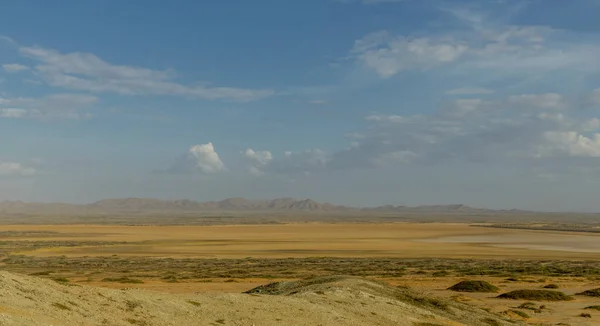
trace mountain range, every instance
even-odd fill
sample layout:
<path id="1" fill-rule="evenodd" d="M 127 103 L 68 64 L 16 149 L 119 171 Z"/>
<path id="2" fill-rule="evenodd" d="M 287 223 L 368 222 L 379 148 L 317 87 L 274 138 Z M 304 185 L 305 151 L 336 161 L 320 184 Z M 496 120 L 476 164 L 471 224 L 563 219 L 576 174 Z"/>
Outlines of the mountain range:
<path id="1" fill-rule="evenodd" d="M 241 212 L 247 211 L 298 212 L 327 213 L 342 212 L 387 213 L 451 213 L 474 214 L 499 213 L 526 213 L 526 211 L 514 210 L 497 210 L 481 209 L 459 204 L 455 205 L 436 205 L 409 207 L 405 206 L 395 206 L 391 205 L 365 208 L 342 206 L 319 202 L 309 199 L 280 198 L 269 200 L 250 200 L 243 198 L 230 198 L 219 201 L 199 202 L 185 199 L 181 200 L 164 200 L 149 198 L 117 198 L 103 200 L 88 204 L 46 203 L 41 203 L 17 201 L 6 201 L 0 202 L 0 213 L 11 214 L 66 214 L 70 213 L 77 214 L 141 213 L 179 213 L 226 212 L 230 211 Z"/>

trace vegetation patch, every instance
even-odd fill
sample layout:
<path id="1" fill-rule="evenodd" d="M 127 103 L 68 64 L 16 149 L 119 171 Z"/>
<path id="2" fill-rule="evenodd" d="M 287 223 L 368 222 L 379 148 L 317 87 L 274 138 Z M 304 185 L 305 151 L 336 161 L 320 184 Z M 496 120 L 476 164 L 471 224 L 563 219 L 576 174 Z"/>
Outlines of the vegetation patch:
<path id="1" fill-rule="evenodd" d="M 133 301 L 127 300 L 126 302 L 125 300 L 126 310 L 129 311 L 133 311 L 137 308 L 141 307 L 141 303 L 137 302 L 138 301 Z"/>
<path id="2" fill-rule="evenodd" d="M 447 289 L 458 292 L 468 292 L 491 293 L 499 292 L 499 288 L 485 281 L 467 280 L 468 281 L 463 281 L 456 284 Z"/>
<path id="3" fill-rule="evenodd" d="M 69 283 L 69 279 L 62 277 L 55 277 L 57 278 L 52 278 L 54 281 L 60 284 L 64 284 L 62 285 Z"/>
<path id="4" fill-rule="evenodd" d="M 573 300 L 573 298 L 561 292 L 548 290 L 532 290 L 526 289 L 524 290 L 517 290 L 502 294 L 498 296 L 498 298 L 518 300 L 546 301 L 564 301 Z"/>
<path id="5" fill-rule="evenodd" d="M 535 302 L 526 302 L 516 307 L 519 309 L 525 309 L 534 311 L 536 313 L 541 313 L 542 311 L 542 306 L 541 306 L 538 308 Z"/>
<path id="6" fill-rule="evenodd" d="M 54 272 L 52 271 L 39 271 L 41 272 L 35 272 L 28 275 L 32 276 L 47 276 Z"/>
<path id="7" fill-rule="evenodd" d="M 145 283 L 141 280 L 127 277 L 121 277 L 117 278 L 105 278 L 101 281 L 104 282 L 108 282 L 123 283 L 138 284 Z"/>
<path id="8" fill-rule="evenodd" d="M 483 319 L 482 322 L 487 325 L 494 326 L 501 326 L 502 324 L 496 320 L 488 317 L 488 318 Z"/>
<path id="9" fill-rule="evenodd" d="M 546 285 L 542 288 L 551 289 L 557 289 L 560 287 L 556 284 L 548 284 Z"/>
<path id="10" fill-rule="evenodd" d="M 518 315 L 520 317 L 527 319 L 531 317 L 526 313 L 522 311 L 512 309 L 508 312 Z"/>
<path id="11" fill-rule="evenodd" d="M 585 309 L 592 310 L 596 310 L 600 311 L 600 305 L 592 305 L 594 306 L 590 306 L 583 308 Z"/>
<path id="12" fill-rule="evenodd" d="M 593 297 L 600 297 L 600 288 L 596 288 L 596 289 L 588 290 L 575 294 L 578 295 Z"/>

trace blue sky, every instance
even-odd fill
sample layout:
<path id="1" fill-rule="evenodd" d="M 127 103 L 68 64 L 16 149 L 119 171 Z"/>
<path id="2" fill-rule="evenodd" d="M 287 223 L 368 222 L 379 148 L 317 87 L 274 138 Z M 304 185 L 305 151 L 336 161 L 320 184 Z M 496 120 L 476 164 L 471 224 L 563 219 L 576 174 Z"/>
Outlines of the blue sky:
<path id="1" fill-rule="evenodd" d="M 480 207 L 552 210 L 600 211 L 596 193 L 600 186 L 600 58 L 600 2 L 595 0 L 467 1 L 362 0 L 246 1 L 28 1 L 3 2 L 0 17 L 0 200 L 87 202 L 110 197 L 148 197 L 211 200 L 239 196 L 251 198 L 304 197 L 350 205 L 402 204 L 407 205 L 463 203 Z"/>

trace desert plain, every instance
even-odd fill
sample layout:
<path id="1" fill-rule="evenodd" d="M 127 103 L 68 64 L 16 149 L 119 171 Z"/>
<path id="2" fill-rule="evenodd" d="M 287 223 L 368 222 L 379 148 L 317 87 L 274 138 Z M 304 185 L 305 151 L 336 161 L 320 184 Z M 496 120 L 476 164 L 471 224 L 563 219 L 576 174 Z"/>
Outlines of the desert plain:
<path id="1" fill-rule="evenodd" d="M 0 226 L 0 246 L 3 294 L 0 298 L 0 325 L 98 325 L 446 325 L 596 325 L 600 324 L 600 297 L 576 294 L 600 287 L 600 233 L 558 228 L 533 228 L 530 223 L 515 227 L 491 227 L 496 225 L 483 223 L 395 222 L 287 220 L 279 223 L 257 223 L 201 225 L 173 225 L 145 223 L 136 217 L 136 223 L 114 225 L 102 223 L 80 224 L 8 224 Z M 515 300 L 496 298 L 499 294 L 522 289 L 543 289 L 549 285 L 571 297 L 569 301 Z M 496 293 L 458 292 L 447 289 L 455 283 L 471 280 L 484 281 L 499 287 Z M 297 290 L 279 294 L 243 293 L 263 285 L 278 282 L 291 286 L 301 280 L 317 280 L 307 285 L 297 285 Z M 409 296 L 413 305 L 408 305 L 399 295 Z M 410 291 L 410 295 L 397 293 L 392 291 Z M 173 306 L 159 304 L 166 301 Z"/>

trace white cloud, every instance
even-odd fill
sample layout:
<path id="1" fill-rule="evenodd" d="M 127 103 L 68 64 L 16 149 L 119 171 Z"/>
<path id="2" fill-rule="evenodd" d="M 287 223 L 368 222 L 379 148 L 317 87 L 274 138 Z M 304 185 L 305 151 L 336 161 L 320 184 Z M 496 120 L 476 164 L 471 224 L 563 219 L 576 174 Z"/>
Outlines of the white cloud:
<path id="1" fill-rule="evenodd" d="M 254 164 L 254 165 L 259 166 L 263 166 L 267 164 L 273 159 L 272 154 L 270 151 L 255 151 L 251 149 L 247 149 L 244 153 L 244 156 Z"/>
<path id="2" fill-rule="evenodd" d="M 29 111 L 24 109 L 10 108 L 0 108 L 0 118 L 22 118 L 27 117 L 30 112 Z"/>
<path id="3" fill-rule="evenodd" d="M 484 14 L 462 9 L 443 9 L 467 24 L 467 29 L 446 29 L 446 32 L 426 36 L 396 35 L 388 31 L 381 31 L 369 34 L 357 40 L 350 51 L 350 57 L 355 59 L 360 65 L 374 71 L 382 78 L 389 78 L 404 71 L 442 66 L 448 66 L 444 74 L 469 75 L 480 73 L 488 80 L 501 79 L 513 76 L 520 76 L 524 78 L 539 78 L 540 74 L 547 74 L 553 78 L 558 71 L 570 74 L 587 74 L 600 71 L 600 63 L 594 54 L 600 52 L 600 44 L 597 38 L 593 40 L 570 34 L 571 32 L 540 26 L 515 26 L 499 24 Z"/>
<path id="4" fill-rule="evenodd" d="M 584 132 L 591 132 L 595 131 L 600 130 L 600 119 L 596 118 L 593 118 L 583 122 L 581 125 L 581 130 Z"/>
<path id="5" fill-rule="evenodd" d="M 380 4 L 385 3 L 392 3 L 408 1 L 410 0 L 333 0 L 334 2 L 341 3 L 348 3 L 346 4 L 355 3 L 360 3 L 368 5 Z"/>
<path id="6" fill-rule="evenodd" d="M 454 102 L 455 109 L 455 114 L 460 115 L 464 115 L 478 110 L 489 103 L 489 102 L 484 101 L 481 99 L 459 99 Z"/>
<path id="7" fill-rule="evenodd" d="M 399 2 L 403 2 L 408 0 L 363 0 L 361 1 L 365 4 L 373 4 L 386 3 Z"/>
<path id="8" fill-rule="evenodd" d="M 492 94 L 495 92 L 492 90 L 488 90 L 490 89 L 476 87 L 470 88 L 466 87 L 468 88 L 458 88 L 449 90 L 445 92 L 445 94 L 450 95 L 479 95 Z"/>
<path id="9" fill-rule="evenodd" d="M 574 157 L 591 157 L 600 158 L 600 133 L 593 134 L 593 137 L 587 137 L 577 132 L 573 131 L 564 132 L 548 131 L 543 134 L 547 143 L 540 146 L 539 151 L 540 156 L 547 156 L 566 155 Z"/>
<path id="10" fill-rule="evenodd" d="M 417 38 L 411 39 L 401 36 L 394 36 L 386 31 L 382 31 L 370 34 L 356 41 L 350 53 L 359 60 L 364 66 L 375 71 L 383 78 L 388 78 L 393 76 L 402 71 L 407 70 L 429 68 L 438 65 L 455 61 L 468 50 L 468 46 L 464 43 L 455 41 L 450 38 L 444 39 Z"/>
<path id="11" fill-rule="evenodd" d="M 38 47 L 23 47 L 19 49 L 22 55 L 39 63 L 34 69 L 39 76 L 49 85 L 63 88 L 96 92 L 106 92 L 127 95 L 167 95 L 186 96 L 214 100 L 251 101 L 270 96 L 275 93 L 271 90 L 257 90 L 238 88 L 201 85 L 189 86 L 175 82 L 175 71 L 167 70 L 162 71 L 139 67 L 122 65 L 114 65 L 104 61 L 93 54 L 77 52 L 64 54 L 55 50 Z"/>
<path id="12" fill-rule="evenodd" d="M 565 107 L 564 99 L 560 94 L 554 93 L 546 93 L 544 94 L 531 94 L 513 95 L 508 98 L 509 103 L 516 105 L 528 107 L 547 109 L 560 109 Z"/>
<path id="13" fill-rule="evenodd" d="M 98 102 L 98 97 L 79 94 L 54 94 L 40 98 L 0 98 L 0 118 L 21 118 L 44 119 L 80 119 L 90 117 L 90 113 L 84 111 Z"/>
<path id="14" fill-rule="evenodd" d="M 401 151 L 396 151 L 388 153 L 385 153 L 378 157 L 373 157 L 372 161 L 375 166 L 380 167 L 398 166 L 399 164 L 410 163 L 418 158 L 417 154 L 411 151 L 405 150 L 399 150 Z"/>
<path id="15" fill-rule="evenodd" d="M 189 150 L 190 155 L 195 158 L 195 164 L 198 169 L 204 173 L 208 174 L 220 172 L 226 170 L 224 163 L 220 159 L 212 143 L 210 142 L 206 144 L 201 144 L 192 146 Z"/>
<path id="16" fill-rule="evenodd" d="M 394 115 L 370 115 L 372 116 L 368 116 L 364 119 L 368 120 L 382 122 L 394 123 L 398 123 L 407 121 L 407 118 L 402 116 Z"/>
<path id="17" fill-rule="evenodd" d="M 11 162 L 0 162 L 0 176 L 30 176 L 34 175 L 37 171 L 33 168 L 23 166 L 19 163 Z"/>
<path id="18" fill-rule="evenodd" d="M 541 169 L 552 168 L 552 174 L 564 171 L 576 171 L 578 166 L 584 171 L 592 171 L 592 162 L 579 160 L 600 157 L 600 117 L 581 117 L 575 110 L 581 103 L 570 103 L 557 93 L 509 95 L 506 99 L 487 100 L 475 99 L 460 99 L 432 114 L 410 116 L 388 115 L 372 115 L 365 118 L 371 124 L 364 130 L 357 130 L 361 137 L 353 140 L 350 147 L 332 154 L 326 166 L 332 169 L 398 167 L 407 164 L 416 164 L 420 166 L 456 162 L 494 164 L 521 164 L 521 168 Z M 523 110 L 530 107 L 534 110 Z"/>
<path id="19" fill-rule="evenodd" d="M 3 64 L 2 67 L 6 72 L 17 72 L 25 70 L 29 70 L 29 67 L 19 64 Z"/>
<path id="20" fill-rule="evenodd" d="M 260 175 L 267 173 L 284 175 L 303 174 L 309 174 L 313 172 L 325 170 L 331 158 L 328 153 L 320 149 L 311 149 L 300 152 L 296 152 L 286 151 L 282 157 L 274 158 L 270 151 L 255 151 L 251 149 L 247 149 L 243 154 L 246 159 L 251 165 L 249 170 L 251 174 Z"/>
<path id="21" fill-rule="evenodd" d="M 11 45 L 13 45 L 17 43 L 12 39 L 9 37 L 2 35 L 0 35 L 0 41 L 7 43 Z"/>

